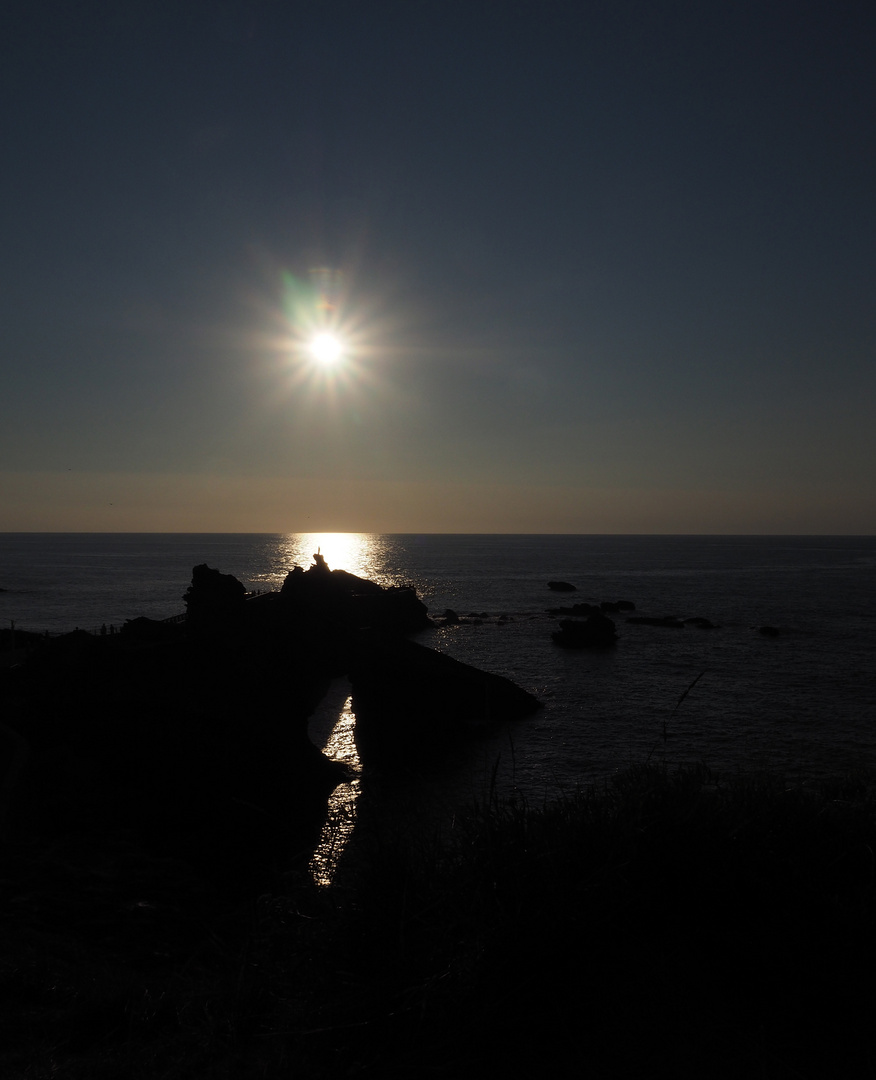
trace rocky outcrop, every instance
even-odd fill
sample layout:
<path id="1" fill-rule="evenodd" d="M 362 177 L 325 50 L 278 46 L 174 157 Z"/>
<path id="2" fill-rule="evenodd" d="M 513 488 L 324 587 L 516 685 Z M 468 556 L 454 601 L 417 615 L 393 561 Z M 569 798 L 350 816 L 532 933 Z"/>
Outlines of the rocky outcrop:
<path id="1" fill-rule="evenodd" d="M 430 626 L 428 611 L 413 589 L 405 587 L 385 587 L 342 570 L 331 570 L 318 551 L 314 557 L 314 564 L 307 572 L 298 566 L 287 575 L 280 592 L 280 600 L 284 619 L 290 622 L 313 622 L 348 631 L 366 628 L 403 634 L 412 633 Z"/>
<path id="2" fill-rule="evenodd" d="M 419 599 L 414 589 L 405 587 L 382 588 L 379 593 L 357 594 L 353 596 L 350 610 L 352 627 L 356 629 L 366 628 L 400 634 L 408 634 L 417 632 L 431 625 L 426 605 Z"/>
<path id="3" fill-rule="evenodd" d="M 539 700 L 504 677 L 485 672 L 409 640 L 374 634 L 361 634 L 356 642 L 349 674 L 352 686 L 353 710 L 356 716 L 356 740 L 364 759 L 371 757 L 397 757 L 413 750 L 435 749 L 461 733 L 503 721 L 520 719 L 542 708 Z"/>
<path id="4" fill-rule="evenodd" d="M 548 614 L 576 617 L 586 617 L 593 613 L 599 613 L 601 609 L 598 605 L 591 604 L 586 602 L 582 602 L 567 606 L 547 609 Z"/>
<path id="5" fill-rule="evenodd" d="M 588 616 L 593 613 L 601 613 L 628 611 L 635 611 L 635 604 L 630 601 L 619 600 L 617 601 L 603 601 L 598 604 L 593 604 L 585 602 L 576 603 L 571 606 L 547 609 L 549 614 L 577 617 Z"/>
<path id="6" fill-rule="evenodd" d="M 183 598 L 187 611 L 187 628 L 190 633 L 215 635 L 224 634 L 238 629 L 242 623 L 246 589 L 233 575 L 221 573 L 204 563 L 193 567 L 192 580 Z"/>
<path id="7" fill-rule="evenodd" d="M 591 613 L 585 621 L 570 619 L 560 620 L 559 630 L 552 633 L 552 639 L 556 644 L 566 648 L 604 648 L 615 644 L 617 637 L 615 623 L 601 612 L 597 611 Z"/>
<path id="8" fill-rule="evenodd" d="M 689 625 L 705 630 L 718 629 L 719 627 L 706 617 L 698 616 L 688 617 L 681 619 L 675 616 L 643 616 L 638 615 L 625 618 L 626 623 L 632 625 L 645 625 L 665 628 L 682 629 Z M 616 610 L 636 610 L 633 604 L 620 601 Z"/>
<path id="9" fill-rule="evenodd" d="M 146 850 L 183 859 L 220 881 L 250 883 L 273 862 L 286 866 L 319 837 L 329 792 L 343 779 L 341 773 L 307 738 L 307 718 L 327 688 L 329 675 L 319 653 L 282 637 L 204 634 L 158 639 L 135 632 L 103 637 L 86 635 L 54 639 L 37 648 L 3 688 L 16 703 L 15 728 L 30 748 L 26 769 L 19 780 L 9 817 L 15 835 L 48 837 L 63 831 L 111 837 L 119 829 Z"/>
<path id="10" fill-rule="evenodd" d="M 42 643 L 0 685 L 0 705 L 16 702 L 13 735 L 29 752 L 8 809 L 7 824 L 18 835 L 50 837 L 63 830 L 108 835 L 120 830 L 147 849 L 187 860 L 223 882 L 249 889 L 267 866 L 285 869 L 309 855 L 325 819 L 328 795 L 344 778 L 344 770 L 326 758 L 307 737 L 307 722 L 335 675 L 351 673 L 358 730 L 369 755 L 389 747 L 417 745 L 426 755 L 463 730 L 531 713 L 540 703 L 508 680 L 482 672 L 405 639 L 403 634 L 429 624 L 426 608 L 411 589 L 389 589 L 328 567 L 318 558 L 310 571 L 293 570 L 280 593 L 249 597 L 239 580 L 203 564 L 195 567 L 185 599 L 189 615 L 183 626 L 133 619 L 116 635 L 93 635 L 80 631 Z M 9 772 L 6 743 L 0 745 L 0 782 Z"/>
<path id="11" fill-rule="evenodd" d="M 577 591 L 577 587 L 573 584 L 565 581 L 554 580 L 547 583 L 549 589 L 553 591 L 562 592 L 568 592 Z"/>

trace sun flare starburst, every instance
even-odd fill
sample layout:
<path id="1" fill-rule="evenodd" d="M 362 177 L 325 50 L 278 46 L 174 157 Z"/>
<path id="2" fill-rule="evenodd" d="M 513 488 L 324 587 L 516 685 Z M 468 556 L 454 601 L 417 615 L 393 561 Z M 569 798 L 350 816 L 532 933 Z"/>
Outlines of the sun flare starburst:
<path id="1" fill-rule="evenodd" d="M 312 270 L 310 282 L 280 270 L 279 304 L 264 304 L 263 317 L 271 329 L 255 340 L 255 347 L 265 355 L 263 370 L 266 377 L 267 397 L 273 409 L 288 404 L 297 407 L 334 410 L 340 415 L 357 417 L 360 423 L 367 407 L 374 406 L 388 392 L 386 335 L 396 326 L 385 314 L 386 303 L 380 296 L 355 295 L 339 270 Z"/>
<path id="2" fill-rule="evenodd" d="M 315 335 L 308 345 L 308 351 L 313 360 L 321 367 L 328 368 L 334 367 L 342 358 L 344 354 L 344 348 L 340 339 L 334 333 L 322 332 Z"/>

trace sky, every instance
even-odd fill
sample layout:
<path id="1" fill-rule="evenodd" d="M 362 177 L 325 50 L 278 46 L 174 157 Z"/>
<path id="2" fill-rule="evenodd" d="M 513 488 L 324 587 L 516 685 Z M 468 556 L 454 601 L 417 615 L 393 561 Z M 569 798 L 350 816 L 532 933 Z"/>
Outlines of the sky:
<path id="1" fill-rule="evenodd" d="M 864 2 L 402 0 L 13 2 L 3 14 L 0 41 L 0 531 L 705 533 L 876 534 L 876 7 Z M 308 347 L 314 332 L 332 332 L 344 350 L 334 367 L 320 367 Z"/>

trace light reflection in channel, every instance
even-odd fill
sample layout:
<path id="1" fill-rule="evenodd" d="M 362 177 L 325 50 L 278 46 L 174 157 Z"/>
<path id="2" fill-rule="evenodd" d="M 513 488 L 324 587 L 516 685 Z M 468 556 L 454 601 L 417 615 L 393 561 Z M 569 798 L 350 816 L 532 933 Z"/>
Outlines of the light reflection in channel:
<path id="1" fill-rule="evenodd" d="M 351 779 L 337 787 L 329 798 L 327 819 L 310 863 L 309 870 L 316 884 L 326 886 L 331 884 L 342 854 L 353 833 L 356 820 L 356 803 L 360 788 L 359 775 L 361 768 L 354 738 L 355 716 L 352 711 L 352 698 L 348 697 L 323 749 L 323 753 L 330 759 L 342 763 L 351 775 Z"/>

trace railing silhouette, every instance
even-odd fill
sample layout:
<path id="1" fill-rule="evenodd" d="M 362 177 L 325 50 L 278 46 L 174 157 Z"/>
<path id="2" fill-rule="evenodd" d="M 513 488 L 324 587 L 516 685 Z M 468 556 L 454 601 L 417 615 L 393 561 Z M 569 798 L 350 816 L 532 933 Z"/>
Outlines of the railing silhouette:
<path id="1" fill-rule="evenodd" d="M 11 620 L 10 629 L 14 638 L 15 633 L 19 632 L 30 635 L 37 635 L 43 638 L 51 639 L 65 636 L 70 633 L 83 632 L 95 637 L 114 636 L 122 631 L 124 623 L 120 627 L 113 624 L 102 624 L 96 627 L 83 627 L 75 626 L 72 630 L 56 631 L 31 629 L 27 626 L 21 625 L 15 620 Z M 153 621 L 165 624 L 184 624 L 187 620 L 187 612 L 177 613 L 177 614 Z M 246 593 L 246 600 L 265 594 L 260 590 Z M 124 620 L 129 622 L 134 620 Z"/>
<path id="2" fill-rule="evenodd" d="M 124 623 L 120 626 L 105 623 L 95 627 L 84 627 L 76 626 L 71 630 L 37 630 L 21 624 L 12 619 L 9 629 L 13 636 L 19 632 L 30 636 L 34 635 L 48 639 L 63 637 L 71 633 L 82 632 L 97 637 L 118 635 L 123 629 Z M 184 624 L 187 619 L 187 613 L 179 613 L 153 621 L 165 624 Z M 126 623 L 134 620 L 125 620 Z"/>

